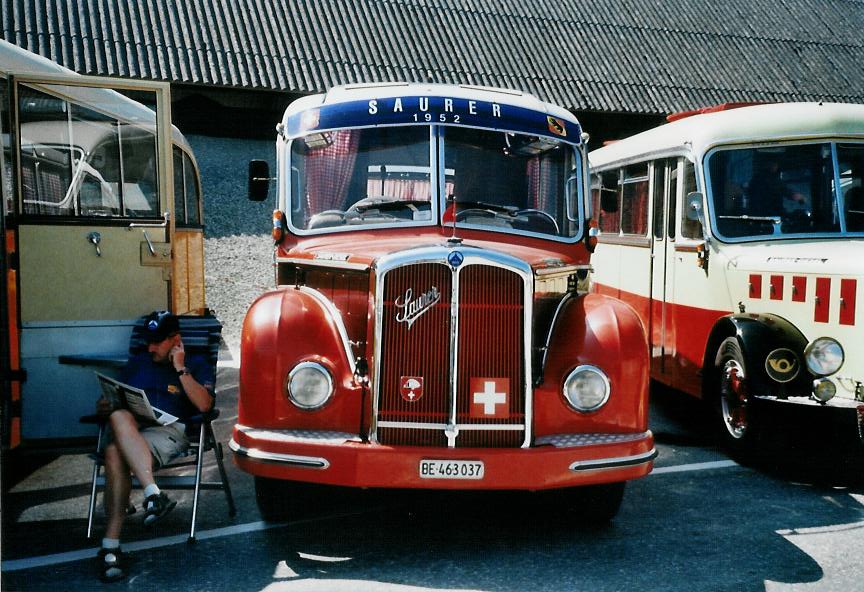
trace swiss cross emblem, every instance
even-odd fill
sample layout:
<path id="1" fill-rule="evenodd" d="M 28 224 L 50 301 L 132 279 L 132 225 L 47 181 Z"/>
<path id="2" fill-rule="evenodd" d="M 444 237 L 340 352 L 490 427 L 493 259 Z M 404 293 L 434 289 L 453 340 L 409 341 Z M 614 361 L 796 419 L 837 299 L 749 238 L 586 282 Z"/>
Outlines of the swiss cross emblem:
<path id="1" fill-rule="evenodd" d="M 471 418 L 492 418 L 505 419 L 509 418 L 509 379 L 505 378 L 471 377 L 470 382 L 470 392 L 471 402 L 469 414 Z"/>
<path id="2" fill-rule="evenodd" d="M 423 377 L 411 376 L 402 376 L 400 379 L 400 393 L 403 399 L 409 402 L 413 402 L 419 400 L 423 394 Z"/>

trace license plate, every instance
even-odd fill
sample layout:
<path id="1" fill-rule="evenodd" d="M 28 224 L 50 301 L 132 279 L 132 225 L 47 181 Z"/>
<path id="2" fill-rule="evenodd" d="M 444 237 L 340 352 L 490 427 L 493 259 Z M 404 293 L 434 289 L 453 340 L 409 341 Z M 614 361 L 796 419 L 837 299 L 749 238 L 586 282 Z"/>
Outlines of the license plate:
<path id="1" fill-rule="evenodd" d="M 450 460 L 439 460 L 425 459 L 420 461 L 419 468 L 419 477 L 427 479 L 455 479 L 476 480 L 483 479 L 484 475 L 484 463 L 480 461 Z"/>

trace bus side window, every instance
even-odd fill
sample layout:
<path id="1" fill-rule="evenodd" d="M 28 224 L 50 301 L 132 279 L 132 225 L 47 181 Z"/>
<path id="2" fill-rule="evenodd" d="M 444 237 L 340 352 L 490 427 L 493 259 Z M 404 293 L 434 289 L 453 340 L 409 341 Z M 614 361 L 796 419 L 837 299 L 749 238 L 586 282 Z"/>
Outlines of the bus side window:
<path id="1" fill-rule="evenodd" d="M 19 93 L 19 104 L 22 213 L 44 216 L 85 217 L 130 216 L 158 218 L 156 135 L 154 130 L 145 125 L 124 121 L 125 115 L 110 115 L 97 108 L 91 108 L 87 102 L 64 98 L 80 95 L 82 91 L 66 85 L 43 85 L 50 93 L 22 84 Z"/>
<path id="2" fill-rule="evenodd" d="M 663 221 L 664 203 L 666 182 L 666 161 L 662 161 L 653 162 L 653 169 L 654 173 L 653 180 L 653 234 L 656 239 L 663 239 Z"/>
<path id="3" fill-rule="evenodd" d="M 0 176 L 2 176 L 2 186 L 0 186 L 0 194 L 5 201 L 5 210 L 0 207 L 0 214 L 9 214 L 13 212 L 13 202 L 12 169 L 10 148 L 11 147 L 8 116 L 9 118 L 8 107 L 7 80 L 4 78 L 0 78 L 0 142 L 2 142 L 2 163 L 3 167 L 0 171 Z"/>
<path id="4" fill-rule="evenodd" d="M 75 203 L 69 190 L 72 179 L 72 165 L 69 132 L 69 104 L 64 100 L 21 85 L 19 112 L 20 129 L 21 175 L 20 181 L 24 213 L 40 215 L 73 215 Z"/>
<path id="5" fill-rule="evenodd" d="M 175 146 L 173 149 L 173 166 L 174 188 L 174 221 L 176 225 L 181 226 L 186 225 L 186 212 L 184 182 L 185 178 L 183 167 L 183 156 L 181 150 Z"/>
<path id="6" fill-rule="evenodd" d="M 619 182 L 619 172 L 616 168 L 615 170 L 605 171 L 600 174 L 600 187 L 596 197 L 596 201 L 594 207 L 598 221 L 598 226 L 601 233 L 618 235 L 621 226 Z"/>
<path id="7" fill-rule="evenodd" d="M 648 163 L 641 163 L 625 167 L 624 172 L 624 177 L 621 183 L 621 210 L 620 214 L 621 224 L 621 232 L 624 234 L 644 236 L 647 232 L 648 210 Z"/>
<path id="8" fill-rule="evenodd" d="M 670 161 L 669 178 L 669 192 L 667 222 L 667 236 L 668 240 L 675 240 L 676 236 L 676 230 L 675 226 L 676 220 L 676 210 L 678 191 L 678 162 L 674 160 Z"/>
<path id="9" fill-rule="evenodd" d="M 682 238 L 699 239 L 703 238 L 702 224 L 697 220 L 690 220 L 687 216 L 686 208 L 682 207 L 681 228 L 681 232 Z M 685 159 L 684 164 L 683 181 L 684 185 L 683 189 L 682 198 L 686 201 L 688 195 L 692 192 L 697 191 L 697 188 L 694 164 Z"/>
<path id="10" fill-rule="evenodd" d="M 201 193 L 198 178 L 194 164 L 188 154 L 184 153 L 183 156 L 185 183 L 185 194 L 187 221 L 188 225 L 193 226 L 197 226 L 201 224 L 201 217 L 200 213 L 201 203 Z"/>
<path id="11" fill-rule="evenodd" d="M 175 223 L 179 226 L 185 226 L 194 227 L 200 225 L 200 189 L 195 167 L 189 155 L 175 146 L 173 150 L 174 185 L 175 213 Z"/>

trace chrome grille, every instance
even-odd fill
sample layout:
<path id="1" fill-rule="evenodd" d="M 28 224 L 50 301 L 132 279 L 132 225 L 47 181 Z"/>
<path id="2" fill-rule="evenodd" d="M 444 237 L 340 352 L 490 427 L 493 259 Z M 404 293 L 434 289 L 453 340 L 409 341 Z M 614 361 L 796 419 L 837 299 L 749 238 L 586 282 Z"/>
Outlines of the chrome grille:
<path id="1" fill-rule="evenodd" d="M 530 406 L 526 398 L 526 329 L 530 314 L 530 283 L 524 279 L 531 272 L 502 266 L 475 255 L 460 267 L 452 268 L 445 262 L 448 251 L 440 250 L 438 260 L 406 263 L 379 274 L 379 305 L 375 416 L 376 436 L 379 443 L 393 445 L 470 447 L 517 447 L 525 445 Z M 405 398 L 405 386 L 411 379 L 422 383 L 422 395 L 413 400 Z"/>

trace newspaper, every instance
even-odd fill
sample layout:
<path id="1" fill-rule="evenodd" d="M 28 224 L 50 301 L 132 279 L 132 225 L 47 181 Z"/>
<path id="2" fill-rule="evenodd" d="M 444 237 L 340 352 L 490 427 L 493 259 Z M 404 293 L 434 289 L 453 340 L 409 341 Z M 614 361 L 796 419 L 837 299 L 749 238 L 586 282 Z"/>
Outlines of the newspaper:
<path id="1" fill-rule="evenodd" d="M 179 418 L 161 410 L 151 405 L 144 390 L 132 386 L 109 377 L 97 372 L 96 374 L 104 397 L 111 402 L 113 409 L 128 409 L 139 421 L 167 425 L 177 422 Z"/>

